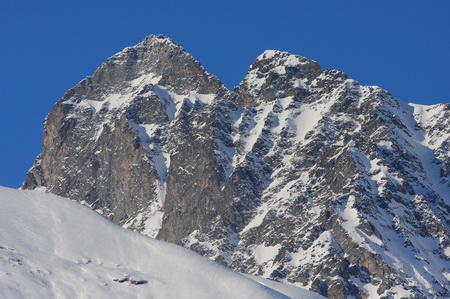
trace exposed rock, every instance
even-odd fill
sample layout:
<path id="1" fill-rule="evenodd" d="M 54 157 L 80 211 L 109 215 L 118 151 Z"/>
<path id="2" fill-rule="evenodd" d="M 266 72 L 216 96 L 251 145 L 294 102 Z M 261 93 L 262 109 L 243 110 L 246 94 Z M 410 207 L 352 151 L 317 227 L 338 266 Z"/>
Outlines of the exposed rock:
<path id="1" fill-rule="evenodd" d="M 379 87 L 360 85 L 344 73 L 334 70 L 322 70 L 317 63 L 300 56 L 278 51 L 266 51 L 255 60 L 244 79 L 232 93 L 175 42 L 162 36 L 149 36 L 144 41 L 109 58 L 95 73 L 64 94 L 46 118 L 42 153 L 38 156 L 23 185 L 25 189 L 43 188 L 86 204 L 123 226 L 190 248 L 236 270 L 306 287 L 330 298 L 401 297 L 450 297 L 450 197 L 450 105 L 424 106 L 404 103 Z"/>

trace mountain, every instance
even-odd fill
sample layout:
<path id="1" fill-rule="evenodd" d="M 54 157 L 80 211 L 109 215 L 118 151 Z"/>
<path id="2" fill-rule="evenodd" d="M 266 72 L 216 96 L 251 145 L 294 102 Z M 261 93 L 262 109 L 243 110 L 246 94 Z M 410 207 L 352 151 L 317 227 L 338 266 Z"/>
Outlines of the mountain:
<path id="1" fill-rule="evenodd" d="M 450 104 L 424 106 L 406 103 L 377 86 L 362 86 L 340 71 L 322 69 L 317 62 L 285 52 L 268 50 L 256 58 L 243 81 L 231 92 L 174 41 L 162 36 L 149 36 L 144 41 L 113 56 L 100 66 L 95 73 L 64 94 L 44 121 L 43 149 L 26 178 L 22 189 L 41 189 L 76 200 L 92 208 L 120 225 L 166 241 L 182 245 L 238 271 L 304 287 L 331 298 L 357 297 L 450 296 L 450 151 Z"/>
<path id="2" fill-rule="evenodd" d="M 0 224 L 1 230 L 0 253 L 0 297 L 5 298 L 250 298 L 321 298 L 316 294 L 302 289 L 260 279 L 258 283 L 183 248 L 153 239 L 122 228 L 105 219 L 87 208 L 67 199 L 37 191 L 23 191 L 0 187 Z"/>

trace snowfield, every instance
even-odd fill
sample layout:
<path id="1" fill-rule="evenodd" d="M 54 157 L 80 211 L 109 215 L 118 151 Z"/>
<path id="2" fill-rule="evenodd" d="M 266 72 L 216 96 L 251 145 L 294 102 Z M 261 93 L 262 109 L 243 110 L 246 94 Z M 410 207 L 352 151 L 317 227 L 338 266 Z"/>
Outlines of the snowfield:
<path id="1" fill-rule="evenodd" d="M 322 298 L 321 296 L 299 288 L 287 286 L 260 278 L 251 279 L 239 274 L 183 248 L 156 240 L 117 226 L 91 210 L 71 200 L 38 191 L 24 191 L 0 187 L 0 298 L 249 298 Z"/>

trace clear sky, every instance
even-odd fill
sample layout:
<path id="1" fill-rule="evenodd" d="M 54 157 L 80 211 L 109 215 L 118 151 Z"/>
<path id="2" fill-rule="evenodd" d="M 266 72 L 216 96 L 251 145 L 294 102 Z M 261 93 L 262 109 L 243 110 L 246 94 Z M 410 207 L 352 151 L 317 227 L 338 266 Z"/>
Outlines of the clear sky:
<path id="1" fill-rule="evenodd" d="M 41 149 L 43 119 L 64 92 L 92 73 L 104 60 L 126 47 L 134 45 L 150 34 L 163 34 L 172 38 L 202 63 L 207 70 L 219 77 L 227 87 L 232 88 L 238 84 L 255 58 L 266 49 L 276 49 L 298 54 L 317 61 L 322 67 L 341 70 L 362 84 L 381 86 L 402 100 L 423 104 L 450 103 L 450 0 L 419 1 L 385 0 L 370 1 L 328 0 L 319 1 L 283 0 L 272 1 L 236 0 L 221 1 L 131 0 L 126 1 L 102 0 L 55 1 L 10 0 L 0 2 L 0 186 L 19 187 Z"/>

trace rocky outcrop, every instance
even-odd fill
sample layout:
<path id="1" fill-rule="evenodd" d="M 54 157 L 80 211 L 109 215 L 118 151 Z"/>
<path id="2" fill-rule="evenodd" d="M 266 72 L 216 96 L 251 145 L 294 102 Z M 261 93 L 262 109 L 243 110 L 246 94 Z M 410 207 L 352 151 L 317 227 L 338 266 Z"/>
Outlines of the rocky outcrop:
<path id="1" fill-rule="evenodd" d="M 282 282 L 302 285 L 331 298 L 347 298 L 428 296 L 443 297 L 450 296 L 450 197 L 450 149 L 450 105 L 421 106 L 402 102 L 381 88 L 361 85 L 337 70 L 322 70 L 316 62 L 297 55 L 271 50 L 260 55 L 250 67 L 247 75 L 235 91 L 229 91 L 176 43 L 162 36 L 149 36 L 141 43 L 109 58 L 94 74 L 66 93 L 46 118 L 42 153 L 38 156 L 23 185 L 25 189 L 45 188 L 51 192 L 80 201 L 125 227 L 187 247 L 239 271 L 271 278 Z"/>

